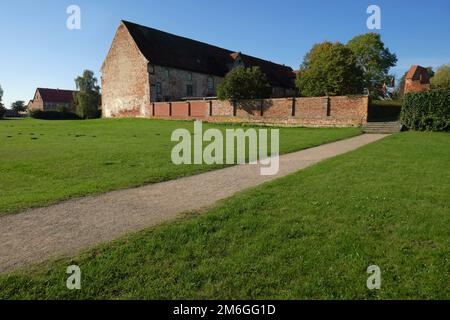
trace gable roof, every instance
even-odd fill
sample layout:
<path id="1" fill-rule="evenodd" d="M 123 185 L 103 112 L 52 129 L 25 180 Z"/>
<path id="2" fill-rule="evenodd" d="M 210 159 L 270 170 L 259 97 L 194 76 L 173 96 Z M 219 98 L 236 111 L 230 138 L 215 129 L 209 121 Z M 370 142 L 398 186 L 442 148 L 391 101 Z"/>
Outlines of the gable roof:
<path id="1" fill-rule="evenodd" d="M 292 68 L 250 56 L 239 54 L 235 52 L 205 43 L 175 35 L 140 25 L 126 21 L 122 21 L 128 30 L 139 49 L 148 61 L 153 64 L 223 77 L 229 72 L 232 67 L 237 56 L 241 56 L 244 62 L 246 67 L 259 66 L 264 73 L 266 74 L 271 85 L 290 88 L 295 86 L 293 80 L 294 76 Z"/>
<path id="2" fill-rule="evenodd" d="M 406 79 L 419 80 L 420 80 L 425 83 L 429 81 L 429 74 L 427 69 L 421 66 L 417 65 L 413 65 L 409 70 L 407 73 L 406 78 Z M 422 78 L 419 76 L 422 75 Z"/>
<path id="3" fill-rule="evenodd" d="M 54 89 L 46 88 L 37 88 L 37 90 L 40 94 L 41 97 L 43 101 L 47 102 L 60 103 L 69 103 L 73 102 L 73 93 L 77 91 L 69 90 Z"/>

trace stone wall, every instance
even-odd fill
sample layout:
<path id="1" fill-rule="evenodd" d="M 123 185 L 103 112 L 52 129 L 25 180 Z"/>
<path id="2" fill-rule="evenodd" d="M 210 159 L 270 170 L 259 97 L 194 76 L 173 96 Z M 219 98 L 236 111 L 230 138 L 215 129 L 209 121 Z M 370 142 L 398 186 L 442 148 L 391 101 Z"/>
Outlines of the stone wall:
<path id="1" fill-rule="evenodd" d="M 352 126 L 359 126 L 367 122 L 368 112 L 368 96 L 357 96 L 351 97 L 345 96 L 343 97 L 286 98 L 261 100 L 242 101 L 234 105 L 227 101 L 213 100 L 198 100 L 178 102 L 158 102 L 149 104 L 140 114 L 146 114 L 150 118 L 155 118 L 177 120 L 188 120 L 199 119 L 211 122 L 223 122 L 256 123 L 271 125 L 322 127 L 335 126 L 339 127 Z M 112 116 L 123 117 L 122 112 Z"/>

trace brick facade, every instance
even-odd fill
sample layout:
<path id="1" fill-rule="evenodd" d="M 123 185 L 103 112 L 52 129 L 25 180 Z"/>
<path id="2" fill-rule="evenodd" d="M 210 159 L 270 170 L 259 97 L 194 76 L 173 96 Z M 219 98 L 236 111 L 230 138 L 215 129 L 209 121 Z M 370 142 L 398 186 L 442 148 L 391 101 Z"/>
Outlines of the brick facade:
<path id="1" fill-rule="evenodd" d="M 271 125 L 302 126 L 315 127 L 335 127 L 358 126 L 367 123 L 369 100 L 367 96 L 359 96 L 349 97 L 342 97 L 285 98 L 277 99 L 243 101 L 234 106 L 230 102 L 217 100 L 196 100 L 176 102 L 154 102 L 144 107 L 142 111 L 138 110 L 135 114 L 145 114 L 147 118 L 151 118 L 175 120 L 191 120 L 198 119 L 210 122 L 224 122 L 257 123 Z M 130 115 L 120 112 L 111 114 L 112 117 L 129 117 Z"/>
<path id="2" fill-rule="evenodd" d="M 28 111 L 35 111 L 39 110 L 44 111 L 44 103 L 42 98 L 38 90 L 37 90 L 33 99 L 33 100 L 30 101 L 28 105 Z"/>
<path id="3" fill-rule="evenodd" d="M 37 88 L 34 95 L 33 99 L 28 102 L 27 108 L 29 112 L 38 110 L 43 111 L 58 111 L 63 108 L 69 111 L 75 112 L 75 107 L 73 97 L 75 91 L 70 90 L 66 90 L 43 88 Z"/>
<path id="4" fill-rule="evenodd" d="M 295 90 L 291 87 L 284 87 L 279 85 L 293 85 L 294 74 L 291 68 L 238 53 L 234 54 L 226 50 L 152 29 L 122 21 L 117 30 L 110 49 L 102 66 L 102 112 L 104 117 L 111 117 L 119 114 L 123 116 L 138 116 L 147 117 L 151 115 L 146 107 L 153 102 L 167 102 L 216 96 L 217 88 L 233 65 L 236 59 L 242 59 L 242 63 L 250 66 L 259 64 L 270 80 L 274 83 L 272 97 L 294 96 Z M 174 67 L 173 64 L 186 65 L 185 69 Z M 191 70 L 195 68 L 201 71 Z M 144 38 L 150 34 L 149 38 Z"/>
<path id="5" fill-rule="evenodd" d="M 194 99 L 189 97 L 202 97 L 215 96 L 217 87 L 223 79 L 228 69 L 238 62 L 248 65 L 259 65 L 272 81 L 273 97 L 285 96 L 294 93 L 291 84 L 293 73 L 292 69 L 253 57 L 219 48 L 123 21 L 117 31 L 109 52 L 102 67 L 102 111 L 104 117 L 133 117 L 175 119 L 202 119 L 213 122 L 245 122 L 284 125 L 319 126 L 357 126 L 367 122 L 368 110 L 368 96 L 350 97 L 282 98 L 248 101 L 241 101 L 238 105 L 234 106 L 228 102 L 214 99 Z M 169 66 L 170 64 L 187 65 L 185 69 Z M 276 83 L 286 85 L 279 88 Z M 159 61 L 166 64 L 159 64 L 154 61 Z M 211 73 L 203 73 L 211 69 Z M 196 68 L 201 71 L 192 71 Z"/>
<path id="6" fill-rule="evenodd" d="M 405 87 L 404 92 L 406 93 L 419 92 L 426 91 L 430 89 L 430 76 L 427 69 L 420 66 L 416 65 L 411 67 L 406 76 L 405 81 Z"/>
<path id="7" fill-rule="evenodd" d="M 139 113 L 150 103 L 150 83 L 148 70 L 148 62 L 139 49 L 126 28 L 122 23 L 118 29 L 111 47 L 102 68 L 102 112 L 104 117 L 110 117 L 116 114 L 121 114 L 124 116 L 147 116 L 149 115 Z"/>

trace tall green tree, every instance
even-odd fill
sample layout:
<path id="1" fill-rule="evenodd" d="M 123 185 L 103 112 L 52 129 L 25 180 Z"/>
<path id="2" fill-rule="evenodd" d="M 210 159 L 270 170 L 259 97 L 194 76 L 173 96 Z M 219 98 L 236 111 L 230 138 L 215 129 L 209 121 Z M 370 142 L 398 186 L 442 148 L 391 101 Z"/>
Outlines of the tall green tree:
<path id="1" fill-rule="evenodd" d="M 316 44 L 305 57 L 303 62 L 297 75 L 296 84 L 302 96 L 329 96 L 359 94 L 363 93 L 363 85 L 362 70 L 358 67 L 355 56 L 351 50 L 341 43 L 337 42 L 333 43 L 329 42 Z"/>
<path id="2" fill-rule="evenodd" d="M 23 112 L 26 111 L 25 101 L 19 100 L 14 102 L 11 104 L 11 108 L 17 115 L 19 112 Z"/>
<path id="3" fill-rule="evenodd" d="M 436 72 L 431 80 L 431 84 L 432 88 L 450 89 L 450 62 L 449 64 L 445 64 L 437 68 Z"/>
<path id="4" fill-rule="evenodd" d="M 246 68 L 244 67 L 237 67 L 227 74 L 222 83 L 218 87 L 217 92 L 219 100 L 224 100 L 235 101 L 247 99 L 262 99 L 270 97 L 272 89 L 268 81 L 267 76 L 263 73 L 259 67 Z"/>
<path id="5" fill-rule="evenodd" d="M 100 91 L 100 87 L 97 85 L 98 81 L 93 72 L 89 70 L 85 70 L 82 76 L 78 76 L 75 80 L 76 85 L 78 92 L 74 93 L 74 99 L 76 110 L 77 115 L 81 118 L 86 119 L 99 118 Z"/>
<path id="6" fill-rule="evenodd" d="M 391 53 L 390 51 L 381 40 L 380 34 L 374 33 L 366 33 L 368 34 L 359 35 L 350 40 L 347 45 L 356 56 L 357 65 L 363 70 L 364 86 L 369 95 L 376 98 L 383 95 L 383 85 L 389 83 L 392 78 L 389 74 L 390 68 L 395 66 L 398 60 L 395 54 Z"/>

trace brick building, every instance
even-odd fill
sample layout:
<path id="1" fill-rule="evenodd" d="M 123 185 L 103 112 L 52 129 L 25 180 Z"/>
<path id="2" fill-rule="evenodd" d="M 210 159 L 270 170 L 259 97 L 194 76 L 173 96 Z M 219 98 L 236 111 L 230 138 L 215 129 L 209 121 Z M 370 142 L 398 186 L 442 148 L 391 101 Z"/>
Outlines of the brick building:
<path id="1" fill-rule="evenodd" d="M 413 65 L 410 69 L 407 74 L 405 80 L 405 86 L 404 93 L 419 92 L 429 90 L 430 86 L 430 76 L 428 70 L 425 68 L 417 65 Z"/>
<path id="2" fill-rule="evenodd" d="M 118 28 L 110 49 L 102 67 L 102 107 L 104 117 L 110 117 L 120 112 L 137 115 L 153 102 L 168 101 L 177 101 L 187 99 L 215 96 L 217 87 L 229 71 L 238 66 L 252 67 L 257 65 L 265 73 L 273 89 L 272 98 L 293 96 L 295 92 L 295 75 L 292 68 L 207 44 L 160 31 L 128 22 L 122 21 Z"/>
<path id="3" fill-rule="evenodd" d="M 37 88 L 33 99 L 28 104 L 28 111 L 33 111 L 37 110 L 46 111 L 56 111 L 64 108 L 70 111 L 74 111 L 74 95 L 75 91 L 69 90 L 54 89 L 44 88 Z"/>

